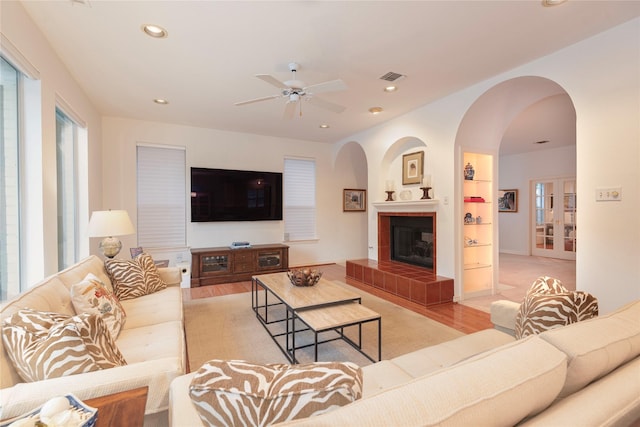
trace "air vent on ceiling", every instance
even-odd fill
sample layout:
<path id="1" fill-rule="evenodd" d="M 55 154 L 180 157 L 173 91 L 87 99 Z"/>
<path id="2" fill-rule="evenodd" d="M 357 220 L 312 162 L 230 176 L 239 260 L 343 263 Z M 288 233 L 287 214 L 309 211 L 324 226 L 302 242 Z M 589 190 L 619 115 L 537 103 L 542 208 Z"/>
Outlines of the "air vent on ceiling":
<path id="1" fill-rule="evenodd" d="M 397 73 L 393 72 L 389 72 L 380 77 L 380 79 L 391 82 L 393 82 L 403 78 L 407 76 Z"/>

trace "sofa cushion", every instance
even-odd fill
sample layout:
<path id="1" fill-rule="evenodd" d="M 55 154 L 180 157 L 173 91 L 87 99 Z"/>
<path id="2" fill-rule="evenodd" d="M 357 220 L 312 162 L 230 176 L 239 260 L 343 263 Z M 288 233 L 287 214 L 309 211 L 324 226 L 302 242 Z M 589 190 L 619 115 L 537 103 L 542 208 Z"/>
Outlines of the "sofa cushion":
<path id="1" fill-rule="evenodd" d="M 132 260 L 116 259 L 109 259 L 105 260 L 105 268 L 111 279 L 116 296 L 121 300 L 130 299 L 153 293 L 162 289 L 166 288 L 167 284 L 161 278 L 151 256 L 146 253 L 142 253 Z"/>
<path id="2" fill-rule="evenodd" d="M 181 288 L 174 286 L 170 286 L 162 290 L 130 300 L 119 301 L 126 313 L 127 317 L 124 330 L 146 326 L 154 325 L 172 321 L 183 321 L 183 309 L 182 304 L 175 303 L 182 300 Z"/>
<path id="3" fill-rule="evenodd" d="M 598 300 L 589 293 L 578 291 L 569 291 L 555 294 L 535 293 L 527 295 L 520 307 L 516 319 L 515 338 L 519 339 L 529 335 L 537 334 L 545 331 L 589 319 L 598 315 Z"/>
<path id="4" fill-rule="evenodd" d="M 360 427 L 371 426 L 445 426 L 464 426 L 515 425 L 522 419 L 540 412 L 552 403 L 562 388 L 566 372 L 566 355 L 535 335 L 491 350 L 449 367 L 388 390 L 366 399 L 359 400 L 347 406 L 316 417 L 288 422 L 282 425 L 329 426 L 356 425 Z"/>
<path id="5" fill-rule="evenodd" d="M 87 313 L 99 315 L 103 320 L 108 328 L 113 338 L 117 338 L 126 319 L 126 314 L 122 306 L 111 290 L 93 274 L 89 273 L 82 281 L 71 286 L 71 299 L 76 313 Z"/>
<path id="6" fill-rule="evenodd" d="M 105 324 L 100 316 L 89 314 L 74 316 L 24 309 L 4 320 L 2 331 L 4 346 L 18 374 L 26 381 L 35 381 L 104 369 L 126 364 Z"/>
<path id="7" fill-rule="evenodd" d="M 640 355 L 640 301 L 636 301 L 608 315 L 542 333 L 540 337 L 568 355 L 568 367 L 567 378 L 560 397 L 570 395 L 595 380 L 602 377 L 628 361 Z"/>
<path id="8" fill-rule="evenodd" d="M 362 387 L 362 370 L 354 363 L 324 362 L 297 365 L 277 364 L 257 365 L 239 361 L 212 360 L 203 365 L 192 380 L 190 386 L 190 395 L 202 421 L 209 426 L 224 426 L 245 425 L 265 426 L 293 419 L 304 418 L 324 413 L 352 402 L 361 397 Z"/>
<path id="9" fill-rule="evenodd" d="M 480 353 L 514 341 L 512 336 L 494 329 L 488 329 L 463 336 L 437 345 L 427 347 L 392 359 L 391 361 L 414 378 L 416 378 L 434 372 L 445 367 L 450 366 L 463 360 Z"/>

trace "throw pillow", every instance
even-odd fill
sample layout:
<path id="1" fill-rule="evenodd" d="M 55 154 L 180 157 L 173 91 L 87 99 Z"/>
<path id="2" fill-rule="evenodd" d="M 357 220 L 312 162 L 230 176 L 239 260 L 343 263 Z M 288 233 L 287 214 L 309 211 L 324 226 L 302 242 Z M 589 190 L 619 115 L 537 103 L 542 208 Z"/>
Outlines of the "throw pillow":
<path id="1" fill-rule="evenodd" d="M 124 309 L 113 293 L 93 274 L 89 272 L 82 282 L 71 285 L 71 299 L 76 313 L 85 313 L 96 314 L 102 317 L 112 335 L 113 339 L 117 338 L 126 319 L 126 314 Z"/>
<path id="2" fill-rule="evenodd" d="M 550 294 L 539 293 L 526 296 L 516 317 L 515 334 L 516 340 L 530 335 L 537 334 L 545 331 L 594 317 L 598 315 L 598 300 L 589 293 L 578 291 L 569 291 L 560 293 Z"/>
<path id="3" fill-rule="evenodd" d="M 30 382 L 94 371 L 127 364 L 117 347 L 100 316 L 89 314 L 74 316 L 24 309 L 3 320 L 2 337 L 5 349 L 16 370 L 23 380 Z"/>
<path id="4" fill-rule="evenodd" d="M 564 286 L 560 280 L 552 277 L 546 276 L 541 276 L 536 279 L 528 290 L 526 295 L 537 294 L 554 294 L 558 293 L 569 292 Z"/>
<path id="5" fill-rule="evenodd" d="M 190 384 L 190 396 L 204 424 L 210 426 L 230 426 L 243 425 L 266 426 L 300 418 L 305 418 L 321 414 L 359 399 L 362 393 L 362 369 L 355 364 L 347 362 L 321 362 L 297 365 L 277 364 L 257 365 L 240 361 L 211 360 L 200 368 Z"/>
<path id="6" fill-rule="evenodd" d="M 132 299 L 159 291 L 166 288 L 167 284 L 162 280 L 151 256 L 146 253 L 142 253 L 132 260 L 114 259 L 109 259 L 105 260 L 105 268 L 112 281 L 116 297 L 120 300 Z"/>

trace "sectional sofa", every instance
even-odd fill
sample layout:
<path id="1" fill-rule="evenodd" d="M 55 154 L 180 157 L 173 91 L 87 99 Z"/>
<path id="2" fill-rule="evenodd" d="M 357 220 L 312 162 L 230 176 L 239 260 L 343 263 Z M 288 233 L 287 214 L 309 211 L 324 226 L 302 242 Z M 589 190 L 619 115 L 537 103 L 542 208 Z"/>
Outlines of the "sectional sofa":
<path id="1" fill-rule="evenodd" d="M 72 393 L 81 399 L 88 399 L 144 386 L 149 387 L 145 413 L 145 425 L 160 426 L 168 424 L 167 411 L 169 404 L 169 385 L 173 379 L 185 373 L 186 363 L 182 297 L 180 286 L 181 274 L 178 268 L 161 268 L 157 271 L 168 286 L 164 289 L 141 297 L 119 301 L 126 312 L 126 320 L 116 340 L 117 346 L 127 363 L 123 366 L 32 382 L 23 382 L 11 362 L 0 339 L 0 419 L 6 419 L 23 414 L 42 404 L 51 397 Z M 83 280 L 91 272 L 110 289 L 111 281 L 105 270 L 104 261 L 95 256 L 90 256 L 76 264 L 47 278 L 1 308 L 0 315 L 1 321 L 24 308 L 70 315 L 76 315 L 70 296 L 70 286 Z"/>
<path id="2" fill-rule="evenodd" d="M 640 421 L 640 301 L 636 301 L 610 314 L 544 332 L 517 340 L 510 334 L 494 329 L 485 330 L 362 368 L 363 390 L 361 399 L 318 416 L 288 421 L 283 425 L 302 426 L 395 426 L 476 425 L 509 426 L 627 426 Z M 202 424 L 189 396 L 190 383 L 196 372 L 176 378 L 171 384 L 170 423 L 173 427 L 190 427 Z"/>

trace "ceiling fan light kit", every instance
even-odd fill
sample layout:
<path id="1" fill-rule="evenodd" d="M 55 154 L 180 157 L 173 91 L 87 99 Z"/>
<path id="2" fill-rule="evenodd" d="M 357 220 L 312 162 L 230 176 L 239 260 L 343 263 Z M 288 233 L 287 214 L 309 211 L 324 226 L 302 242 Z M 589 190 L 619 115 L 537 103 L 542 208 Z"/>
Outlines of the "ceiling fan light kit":
<path id="1" fill-rule="evenodd" d="M 293 75 L 292 79 L 283 82 L 272 76 L 267 74 L 258 74 L 256 77 L 269 84 L 279 89 L 279 94 L 258 98 L 248 100 L 235 103 L 236 106 L 240 106 L 263 101 L 279 98 L 285 98 L 285 117 L 292 117 L 296 106 L 302 100 L 308 101 L 312 104 L 336 113 L 344 111 L 345 107 L 314 96 L 318 93 L 342 91 L 347 89 L 346 83 L 339 79 L 325 82 L 308 86 L 302 81 L 296 78 L 296 74 L 301 65 L 295 62 L 290 62 L 289 69 Z M 303 115 L 300 108 L 300 116 Z"/>

